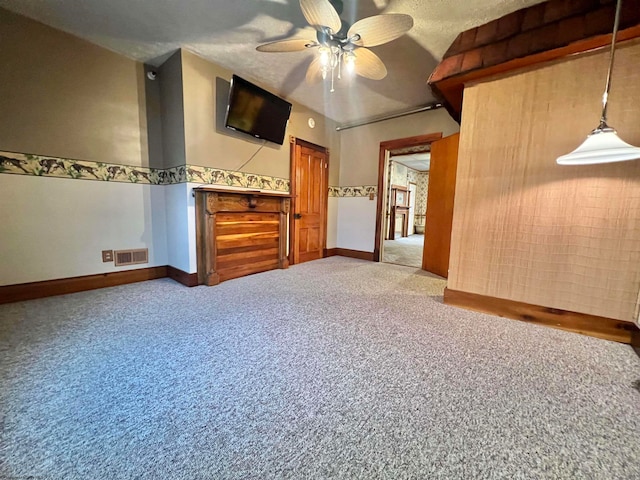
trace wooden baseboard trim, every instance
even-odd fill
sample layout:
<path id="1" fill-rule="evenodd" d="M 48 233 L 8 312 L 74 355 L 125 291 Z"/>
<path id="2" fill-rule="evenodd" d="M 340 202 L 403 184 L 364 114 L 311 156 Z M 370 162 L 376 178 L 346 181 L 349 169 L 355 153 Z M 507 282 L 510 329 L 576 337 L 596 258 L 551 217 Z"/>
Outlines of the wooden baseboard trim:
<path id="1" fill-rule="evenodd" d="M 373 252 L 369 252 L 354 250 L 339 248 L 333 248 L 331 249 L 325 249 L 325 257 L 336 256 L 341 256 L 358 259 L 372 261 L 374 260 L 374 256 Z"/>
<path id="2" fill-rule="evenodd" d="M 520 302 L 453 290 L 446 288 L 444 294 L 444 303 L 450 305 L 491 314 L 516 320 L 537 324 L 599 338 L 629 344 L 633 334 L 637 335 L 639 329 L 634 323 L 592 315 L 539 306 Z"/>
<path id="3" fill-rule="evenodd" d="M 640 357 L 640 329 L 637 329 L 631 333 L 631 341 L 630 343 L 634 350 L 636 354 Z"/>
<path id="4" fill-rule="evenodd" d="M 47 297 L 84 291 L 161 278 L 167 277 L 167 266 L 161 266 L 147 268 L 76 277 L 4 286 L 0 286 L 0 304 Z"/>
<path id="5" fill-rule="evenodd" d="M 187 273 L 183 271 L 172 266 L 167 266 L 167 276 L 172 279 L 188 287 L 193 287 L 199 285 L 198 278 L 198 273 Z"/>

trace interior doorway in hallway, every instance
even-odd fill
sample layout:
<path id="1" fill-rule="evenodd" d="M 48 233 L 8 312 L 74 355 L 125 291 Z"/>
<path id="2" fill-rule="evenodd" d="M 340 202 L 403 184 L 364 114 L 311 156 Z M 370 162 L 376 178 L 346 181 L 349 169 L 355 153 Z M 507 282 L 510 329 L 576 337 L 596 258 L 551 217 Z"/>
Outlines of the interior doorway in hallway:
<path id="1" fill-rule="evenodd" d="M 430 155 L 430 144 L 425 144 L 402 149 L 392 150 L 388 162 L 388 176 L 386 196 L 385 227 L 384 231 L 385 236 L 382 248 L 381 262 L 421 268 L 422 263 Z"/>
<path id="2" fill-rule="evenodd" d="M 430 151 L 431 143 L 443 138 L 441 132 L 380 142 L 378 177 L 378 197 L 374 254 L 374 261 L 379 261 L 422 268 L 422 249 L 426 219 L 426 208 L 429 179 Z"/>

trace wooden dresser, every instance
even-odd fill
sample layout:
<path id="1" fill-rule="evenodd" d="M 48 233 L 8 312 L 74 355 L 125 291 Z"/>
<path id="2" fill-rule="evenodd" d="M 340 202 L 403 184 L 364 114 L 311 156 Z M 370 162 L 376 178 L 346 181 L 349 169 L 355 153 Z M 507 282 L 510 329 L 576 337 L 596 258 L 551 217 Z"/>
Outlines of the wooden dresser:
<path id="1" fill-rule="evenodd" d="M 290 207 L 290 196 L 285 194 L 266 193 L 255 191 L 233 191 L 203 187 L 194 189 L 196 200 L 196 231 L 198 284 L 216 285 L 221 281 L 277 268 L 288 268 L 289 264 L 286 254 L 287 226 L 287 217 Z"/>

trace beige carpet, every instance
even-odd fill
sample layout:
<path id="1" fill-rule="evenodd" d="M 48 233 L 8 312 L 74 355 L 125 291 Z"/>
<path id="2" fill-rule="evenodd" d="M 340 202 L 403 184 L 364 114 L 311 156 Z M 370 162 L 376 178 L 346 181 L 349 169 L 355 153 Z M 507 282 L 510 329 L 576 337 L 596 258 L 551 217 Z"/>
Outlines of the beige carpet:
<path id="1" fill-rule="evenodd" d="M 395 240 L 385 240 L 383 251 L 383 262 L 419 268 L 421 269 L 424 238 L 424 235 L 415 234 L 407 237 L 400 237 Z"/>

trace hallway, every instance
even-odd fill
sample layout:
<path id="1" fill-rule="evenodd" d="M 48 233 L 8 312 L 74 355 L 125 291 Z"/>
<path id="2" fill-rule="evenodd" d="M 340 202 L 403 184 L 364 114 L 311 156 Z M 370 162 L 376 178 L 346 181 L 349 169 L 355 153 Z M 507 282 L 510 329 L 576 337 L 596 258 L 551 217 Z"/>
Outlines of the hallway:
<path id="1" fill-rule="evenodd" d="M 396 240 L 385 240 L 382 259 L 383 263 L 388 263 L 421 268 L 422 264 L 422 260 L 424 239 L 424 235 L 420 234 L 415 234 L 407 237 L 400 237 Z"/>

